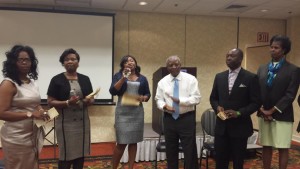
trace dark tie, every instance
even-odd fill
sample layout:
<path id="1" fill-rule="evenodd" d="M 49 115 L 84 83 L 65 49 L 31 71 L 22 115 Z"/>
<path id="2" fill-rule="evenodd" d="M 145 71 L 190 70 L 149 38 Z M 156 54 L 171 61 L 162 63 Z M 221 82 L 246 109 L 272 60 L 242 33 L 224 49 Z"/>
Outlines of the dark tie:
<path id="1" fill-rule="evenodd" d="M 179 86 L 178 81 L 175 77 L 174 79 L 174 84 L 173 97 L 175 98 L 179 98 Z M 173 107 L 175 110 L 174 114 L 173 112 L 172 115 L 175 120 L 179 117 L 179 104 L 173 101 Z"/>

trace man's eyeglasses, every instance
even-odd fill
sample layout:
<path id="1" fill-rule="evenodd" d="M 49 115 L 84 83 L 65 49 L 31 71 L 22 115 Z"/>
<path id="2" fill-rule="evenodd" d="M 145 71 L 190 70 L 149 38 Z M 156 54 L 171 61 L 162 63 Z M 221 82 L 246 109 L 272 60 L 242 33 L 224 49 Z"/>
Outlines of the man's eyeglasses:
<path id="1" fill-rule="evenodd" d="M 29 58 L 17 58 L 17 62 L 20 63 L 26 62 L 27 63 L 31 62 L 31 59 Z"/>

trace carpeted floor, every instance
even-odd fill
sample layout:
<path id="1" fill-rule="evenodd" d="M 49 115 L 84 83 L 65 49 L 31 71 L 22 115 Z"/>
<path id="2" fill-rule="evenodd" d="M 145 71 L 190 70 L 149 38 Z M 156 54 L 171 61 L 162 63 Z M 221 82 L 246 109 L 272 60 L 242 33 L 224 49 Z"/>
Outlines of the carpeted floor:
<path id="1" fill-rule="evenodd" d="M 85 165 L 84 169 L 110 169 L 111 167 L 111 156 L 97 156 L 93 157 L 90 157 L 86 159 Z M 289 154 L 289 158 L 288 169 L 300 169 L 300 150 L 296 148 L 292 149 L 290 149 Z M 255 158 L 246 160 L 244 165 L 244 169 L 263 169 L 262 164 L 262 162 L 260 153 L 258 153 Z M 40 165 L 40 169 L 57 169 L 57 162 L 54 160 L 41 160 Z M 139 169 L 151 169 L 155 168 L 154 166 L 155 162 L 140 162 L 136 163 L 134 168 Z M 278 169 L 278 152 L 276 149 L 273 154 L 272 165 L 272 169 Z M 162 162 L 158 162 L 158 169 L 166 169 L 166 161 L 160 161 Z M 209 169 L 214 169 L 215 167 L 213 159 L 209 159 Z M 127 164 L 120 164 L 119 169 L 126 169 L 128 168 Z M 183 162 L 184 161 L 180 160 L 179 163 L 181 167 L 179 168 L 183 169 Z M 206 167 L 205 166 L 205 160 L 203 160 L 202 164 L 202 168 Z"/>

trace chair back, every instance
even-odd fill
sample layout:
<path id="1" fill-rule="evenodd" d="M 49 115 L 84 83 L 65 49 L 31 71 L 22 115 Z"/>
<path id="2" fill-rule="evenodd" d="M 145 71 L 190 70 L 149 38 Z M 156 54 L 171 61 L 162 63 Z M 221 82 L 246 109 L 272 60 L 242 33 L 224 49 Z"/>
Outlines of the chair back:
<path id="1" fill-rule="evenodd" d="M 201 118 L 201 126 L 204 132 L 209 135 L 212 136 L 216 135 L 215 134 L 216 117 L 216 115 L 213 109 L 212 108 L 208 108 L 210 109 L 205 110 L 202 115 Z"/>

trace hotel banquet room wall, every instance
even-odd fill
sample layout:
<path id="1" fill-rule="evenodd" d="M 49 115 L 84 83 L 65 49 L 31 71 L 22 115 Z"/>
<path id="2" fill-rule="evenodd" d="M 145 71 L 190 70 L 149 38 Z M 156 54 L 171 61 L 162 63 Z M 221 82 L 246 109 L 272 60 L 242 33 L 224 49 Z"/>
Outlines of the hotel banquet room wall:
<path id="1" fill-rule="evenodd" d="M 114 62 L 115 72 L 119 71 L 119 66 L 120 58 L 128 53 L 136 57 L 138 63 L 141 67 L 141 73 L 145 75 L 148 79 L 151 91 L 152 93 L 152 74 L 159 68 L 165 65 L 166 58 L 171 55 L 179 55 L 182 61 L 182 66 L 189 67 L 197 67 L 197 76 L 200 86 L 200 90 L 202 97 L 201 103 L 197 107 L 197 121 L 200 121 L 200 117 L 203 111 L 210 107 L 209 98 L 214 77 L 216 73 L 227 69 L 225 62 L 225 54 L 230 49 L 239 46 L 242 50 L 247 51 L 247 47 L 265 45 L 269 43 L 257 44 L 257 32 L 268 32 L 270 37 L 275 34 L 286 34 L 291 37 L 293 44 L 291 53 L 288 58 L 294 63 L 300 66 L 300 45 L 299 36 L 300 17 L 291 18 L 287 20 L 239 18 L 239 31 L 238 28 L 238 18 L 234 17 L 225 17 L 203 16 L 165 14 L 132 12 L 117 12 L 115 16 Z M 89 109 L 92 129 L 92 142 L 109 142 L 115 140 L 114 127 L 114 106 L 93 106 Z M 152 104 L 151 99 L 148 103 L 144 103 L 145 113 L 145 123 L 151 123 L 152 119 Z M 246 51 L 243 66 L 247 69 L 247 59 L 251 60 L 251 63 L 260 64 L 260 60 L 254 59 L 248 56 Z M 299 108 L 295 103 L 295 128 L 299 121 L 300 113 Z M 47 130 L 51 129 L 52 124 L 48 124 Z M 48 136 L 53 141 L 53 133 Z M 300 135 L 294 131 L 295 138 Z M 105 72 L 100 72 L 99 77 Z M 118 100 L 115 96 L 114 101 Z M 88 65 L 79 65 L 83 67 Z"/>

